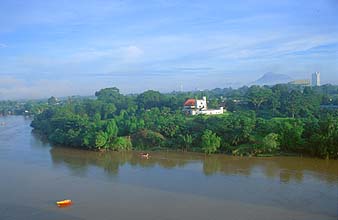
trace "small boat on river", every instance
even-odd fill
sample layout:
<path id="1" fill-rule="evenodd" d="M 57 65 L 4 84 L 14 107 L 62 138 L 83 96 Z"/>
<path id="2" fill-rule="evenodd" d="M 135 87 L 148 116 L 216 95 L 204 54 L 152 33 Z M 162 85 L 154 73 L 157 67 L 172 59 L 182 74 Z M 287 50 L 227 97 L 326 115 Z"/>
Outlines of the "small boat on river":
<path id="1" fill-rule="evenodd" d="M 149 153 L 142 153 L 139 155 L 143 158 L 149 159 L 148 158 L 150 157 Z"/>
<path id="2" fill-rule="evenodd" d="M 72 205 L 72 200 L 66 199 L 68 200 L 57 201 L 56 203 L 58 207 L 64 207 Z"/>

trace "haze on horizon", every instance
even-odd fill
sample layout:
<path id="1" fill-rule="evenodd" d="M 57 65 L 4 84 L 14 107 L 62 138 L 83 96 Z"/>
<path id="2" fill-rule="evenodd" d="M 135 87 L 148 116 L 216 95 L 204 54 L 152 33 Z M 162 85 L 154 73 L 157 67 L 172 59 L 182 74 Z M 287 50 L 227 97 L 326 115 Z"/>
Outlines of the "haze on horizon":
<path id="1" fill-rule="evenodd" d="M 150 89 L 166 92 L 180 89 L 182 84 L 183 90 L 222 88 L 231 86 L 235 87 L 252 82 L 267 72 L 286 74 L 296 79 L 310 78 L 310 74 L 320 70 L 322 83 L 338 84 L 338 0 L 322 0 L 316 1 L 298 0 L 272 1 L 268 0 L 228 1 L 217 0 L 203 1 L 153 0 L 133 1 L 129 0 L 109 1 L 90 0 L 56 1 L 33 1 L 1 0 L 0 8 L 0 99 L 40 98 L 49 96 L 92 95 L 101 88 L 116 86 L 124 93 L 140 92 Z"/>

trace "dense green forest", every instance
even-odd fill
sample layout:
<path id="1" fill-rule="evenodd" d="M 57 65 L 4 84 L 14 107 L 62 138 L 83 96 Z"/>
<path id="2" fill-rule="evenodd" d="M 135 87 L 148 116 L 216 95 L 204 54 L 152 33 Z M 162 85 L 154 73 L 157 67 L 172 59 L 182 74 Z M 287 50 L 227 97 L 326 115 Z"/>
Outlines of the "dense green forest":
<path id="1" fill-rule="evenodd" d="M 52 144 L 98 150 L 164 149 L 191 151 L 199 151 L 207 153 L 229 153 L 235 155 L 267 155 L 291 153 L 301 154 L 327 158 L 338 158 L 338 94 L 338 86 L 328 85 L 317 87 L 303 87 L 285 84 L 281 84 L 270 87 L 253 86 L 236 89 L 228 88 L 194 92 L 175 92 L 164 94 L 151 90 L 135 95 L 124 95 L 116 88 L 106 88 L 95 93 L 96 99 L 68 99 L 61 102 L 56 102 L 51 98 L 42 112 L 35 115 L 31 125 L 36 130 L 46 135 Z M 200 98 L 207 95 L 209 107 L 225 106 L 227 112 L 221 115 L 209 116 L 205 115 L 187 116 L 182 111 L 183 102 L 188 98 Z"/>

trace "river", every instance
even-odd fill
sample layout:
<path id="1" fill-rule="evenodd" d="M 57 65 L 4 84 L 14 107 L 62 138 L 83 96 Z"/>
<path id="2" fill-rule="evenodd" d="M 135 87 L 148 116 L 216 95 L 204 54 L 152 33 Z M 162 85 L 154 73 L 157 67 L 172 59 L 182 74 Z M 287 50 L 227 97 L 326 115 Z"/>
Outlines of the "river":
<path id="1" fill-rule="evenodd" d="M 104 153 L 59 147 L 54 147 L 33 133 L 30 124 L 31 120 L 20 116 L 0 117 L 0 220 L 32 219 L 37 220 L 44 219 L 143 219 L 147 220 L 172 219 L 237 219 L 260 219 L 300 219 L 313 220 L 337 219 L 338 201 L 338 161 L 296 157 L 277 157 L 261 158 L 218 155 L 207 156 L 203 154 L 194 153 L 152 152 L 149 159 L 141 159 L 136 152 L 114 152 Z M 66 208 L 57 208 L 55 201 L 70 198 L 75 204 Z"/>

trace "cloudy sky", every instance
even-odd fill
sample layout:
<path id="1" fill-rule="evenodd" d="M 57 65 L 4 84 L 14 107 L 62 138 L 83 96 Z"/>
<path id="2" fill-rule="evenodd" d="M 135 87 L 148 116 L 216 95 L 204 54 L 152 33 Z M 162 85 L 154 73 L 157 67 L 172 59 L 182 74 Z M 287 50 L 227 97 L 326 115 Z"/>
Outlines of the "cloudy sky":
<path id="1" fill-rule="evenodd" d="M 180 90 L 182 84 L 184 90 L 202 89 L 220 87 L 237 86 L 254 81 L 266 72 L 286 74 L 294 78 L 309 78 L 312 72 L 321 71 L 323 83 L 338 84 L 338 0 L 282 0 L 278 1 L 264 0 L 231 0 L 227 1 L 221 0 L 121 0 L 117 1 L 99 0 L 78 0 L 38 1 L 0 0 L 0 99 L 35 98 L 54 96 L 81 95 L 90 95 L 100 88 L 115 86 L 119 87 L 123 93 L 140 92 L 149 89 L 164 91 Z"/>

